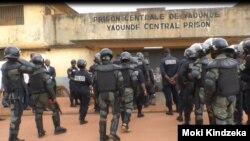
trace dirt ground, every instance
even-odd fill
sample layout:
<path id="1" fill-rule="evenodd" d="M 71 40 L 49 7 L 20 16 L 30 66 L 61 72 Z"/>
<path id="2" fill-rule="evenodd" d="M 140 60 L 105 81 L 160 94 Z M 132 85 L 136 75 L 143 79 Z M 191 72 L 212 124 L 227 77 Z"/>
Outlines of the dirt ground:
<path id="1" fill-rule="evenodd" d="M 44 121 L 44 128 L 46 131 L 46 136 L 42 138 L 37 138 L 37 130 L 35 125 L 35 121 L 33 113 L 29 110 L 24 111 L 20 128 L 19 137 L 24 139 L 27 141 L 68 141 L 72 140 L 77 141 L 83 140 L 88 141 L 99 141 L 99 114 L 94 113 L 93 105 L 91 102 L 89 109 L 86 119 L 89 123 L 82 125 L 80 125 L 78 120 L 79 114 L 78 115 L 79 106 L 73 108 L 69 107 L 69 101 L 68 97 L 59 97 L 58 100 L 62 109 L 63 113 L 61 116 L 61 125 L 67 129 L 67 133 L 59 135 L 54 135 L 54 129 L 51 117 L 51 112 L 45 112 L 43 117 Z M 157 96 L 157 102 L 155 106 L 150 106 L 146 108 L 143 108 L 143 110 L 145 117 L 141 118 L 137 118 L 136 110 L 133 111 L 130 127 L 132 131 L 130 133 L 126 133 L 122 132 L 121 127 L 121 121 L 117 133 L 120 136 L 122 141 L 177 141 L 177 135 L 178 124 L 183 124 L 175 119 L 178 115 L 176 112 L 173 116 L 165 115 L 166 109 L 164 103 L 164 98 L 161 92 Z M 1 141 L 8 141 L 9 126 L 10 120 L 9 113 L 9 109 L 1 106 L 0 111 L 0 117 L 5 119 L 4 121 L 0 121 L 0 133 Z M 110 123 L 112 117 L 110 112 L 108 116 L 107 129 L 107 133 L 109 133 Z M 204 112 L 205 124 L 208 124 L 207 114 Z M 194 115 L 192 114 L 191 124 L 194 124 Z M 244 114 L 244 119 L 246 118 Z"/>

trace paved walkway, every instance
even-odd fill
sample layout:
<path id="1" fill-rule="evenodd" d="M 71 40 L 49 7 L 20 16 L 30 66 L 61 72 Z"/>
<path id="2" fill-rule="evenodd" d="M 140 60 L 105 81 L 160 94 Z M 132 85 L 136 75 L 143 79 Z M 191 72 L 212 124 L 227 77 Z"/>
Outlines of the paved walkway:
<path id="1" fill-rule="evenodd" d="M 68 129 L 67 133 L 59 135 L 53 135 L 53 125 L 50 112 L 45 112 L 44 117 L 44 127 L 46 131 L 46 136 L 43 138 L 37 138 L 37 133 L 34 116 L 31 111 L 24 111 L 24 115 L 22 118 L 22 122 L 20 128 L 20 132 L 19 137 L 23 138 L 27 141 L 83 141 L 81 140 L 90 141 L 99 141 L 99 114 L 93 113 L 93 104 L 91 104 L 89 108 L 89 112 L 86 118 L 88 121 L 88 123 L 84 125 L 80 125 L 78 119 L 78 111 L 79 107 L 73 108 L 69 108 L 69 101 L 67 97 L 59 97 L 58 100 L 62 109 L 63 113 L 61 116 L 61 122 L 62 126 Z M 173 116 L 169 116 L 164 113 L 166 109 L 164 105 L 164 101 L 162 93 L 158 93 L 157 98 L 157 104 L 143 109 L 144 114 L 145 112 L 145 117 L 141 118 L 137 118 L 136 113 L 138 111 L 133 111 L 131 122 L 131 126 L 132 132 L 128 133 L 124 133 L 121 129 L 121 125 L 119 125 L 118 131 L 118 135 L 120 136 L 122 141 L 177 141 L 177 124 L 182 124 L 175 119 L 178 115 L 176 112 Z M 6 120 L 0 122 L 0 133 L 1 141 L 7 141 L 8 139 L 9 125 L 10 121 L 9 114 L 9 109 L 1 107 L 0 112 L 0 116 L 6 118 Z M 107 130 L 109 134 L 110 123 L 112 115 L 109 113 L 108 118 Z M 206 114 L 204 114 L 205 120 L 205 124 L 209 123 L 208 122 Z M 194 115 L 192 115 L 192 119 L 191 124 L 193 124 Z"/>

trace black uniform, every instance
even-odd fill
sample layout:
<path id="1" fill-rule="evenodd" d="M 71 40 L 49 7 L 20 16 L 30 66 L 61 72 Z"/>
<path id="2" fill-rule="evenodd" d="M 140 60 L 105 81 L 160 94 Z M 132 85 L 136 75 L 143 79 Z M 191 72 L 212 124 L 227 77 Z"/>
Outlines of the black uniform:
<path id="1" fill-rule="evenodd" d="M 147 95 L 145 84 L 145 80 L 144 75 L 141 69 L 137 68 L 136 67 L 136 71 L 137 79 L 138 79 L 137 84 L 135 90 L 135 98 L 137 106 L 138 112 L 137 117 L 142 117 L 145 115 L 143 114 L 142 113 L 142 105 L 144 104 L 145 98 L 146 93 Z"/>
<path id="2" fill-rule="evenodd" d="M 248 119 L 247 124 L 250 125 L 250 56 L 248 55 L 245 60 L 244 69 L 241 73 L 241 80 L 242 78 L 244 85 L 243 83 L 244 87 L 243 85 L 244 88 L 243 99 L 243 106 L 244 110 L 248 116 Z"/>
<path id="3" fill-rule="evenodd" d="M 179 108 L 178 110 L 179 116 L 177 118 L 178 121 L 183 121 L 183 112 L 184 108 L 183 97 L 183 90 L 184 84 L 182 79 L 184 78 L 181 76 L 179 69 L 180 70 L 183 64 L 185 64 L 185 63 L 187 60 L 187 58 L 184 58 L 180 60 L 179 67 L 177 75 L 177 85 L 179 94 L 178 95 L 178 105 L 179 103 L 178 108 Z"/>
<path id="4" fill-rule="evenodd" d="M 100 110 L 100 108 L 98 102 L 98 94 L 96 89 L 94 88 L 93 87 L 94 97 L 94 106 L 95 112 L 99 112 Z M 95 74 L 95 69 L 100 63 L 95 62 L 89 69 L 89 71 L 93 77 L 94 72 Z"/>
<path id="5" fill-rule="evenodd" d="M 70 106 L 73 107 L 75 106 L 76 103 L 77 105 L 77 99 L 76 90 L 77 86 L 76 88 L 76 83 L 73 78 L 74 78 L 74 74 L 77 70 L 78 71 L 77 67 L 71 67 L 69 68 L 68 68 L 67 72 L 69 81 L 70 97 Z M 74 100 L 75 100 L 75 104 L 74 105 Z"/>
<path id="6" fill-rule="evenodd" d="M 76 94 L 80 99 L 80 107 L 79 111 L 80 115 L 79 120 L 80 120 L 80 124 L 82 124 L 86 123 L 85 119 L 88 109 L 90 98 L 90 87 L 88 86 L 92 85 L 92 79 L 90 75 L 86 70 L 80 69 L 80 70 L 75 72 L 74 77 L 76 87 Z"/>
<path id="7" fill-rule="evenodd" d="M 193 65 L 195 60 L 194 59 L 190 59 L 188 58 L 182 65 L 180 69 L 178 74 L 179 78 L 183 83 L 182 89 L 181 89 L 183 97 L 183 101 L 184 116 L 184 120 L 185 124 L 189 124 L 191 118 L 190 118 L 193 107 L 194 89 L 194 84 L 193 80 L 189 77 L 189 73 L 191 72 L 191 68 Z"/>
<path id="8" fill-rule="evenodd" d="M 178 59 L 170 55 L 167 56 L 161 60 L 160 67 L 162 78 L 162 80 L 163 90 L 166 102 L 166 106 L 168 109 L 170 114 L 172 114 L 173 110 L 172 109 L 172 97 L 173 99 L 173 100 L 176 105 L 176 109 L 178 109 L 178 94 L 176 86 L 176 84 L 172 84 L 165 78 L 165 74 L 166 75 L 170 78 L 178 74 L 177 73 L 179 65 L 178 63 Z"/>

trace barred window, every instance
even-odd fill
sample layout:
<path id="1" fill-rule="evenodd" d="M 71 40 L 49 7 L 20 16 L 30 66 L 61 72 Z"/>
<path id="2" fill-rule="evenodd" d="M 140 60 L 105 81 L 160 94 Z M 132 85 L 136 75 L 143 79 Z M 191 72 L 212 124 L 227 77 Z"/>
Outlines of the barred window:
<path id="1" fill-rule="evenodd" d="M 9 5 L 4 6 L 0 6 L 0 26 L 7 25 L 23 25 L 24 23 L 24 14 L 23 5 Z"/>

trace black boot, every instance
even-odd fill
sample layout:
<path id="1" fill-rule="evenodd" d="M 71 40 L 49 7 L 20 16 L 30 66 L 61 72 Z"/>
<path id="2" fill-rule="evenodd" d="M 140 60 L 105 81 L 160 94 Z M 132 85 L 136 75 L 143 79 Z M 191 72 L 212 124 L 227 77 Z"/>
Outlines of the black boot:
<path id="1" fill-rule="evenodd" d="M 190 125 L 190 118 L 186 118 L 185 116 L 184 124 L 182 125 Z"/>
<path id="2" fill-rule="evenodd" d="M 17 136 L 17 134 L 10 134 L 9 137 L 9 141 L 26 141 L 23 139 L 19 139 Z"/>
<path id="3" fill-rule="evenodd" d="M 203 125 L 203 120 L 196 120 L 195 123 L 197 125 Z"/>
<path id="4" fill-rule="evenodd" d="M 125 112 L 123 111 L 119 113 L 121 113 L 122 124 L 123 123 L 124 123 Z"/>
<path id="5" fill-rule="evenodd" d="M 56 135 L 64 133 L 68 130 L 67 129 L 59 126 L 55 128 L 54 134 Z"/>
<path id="6" fill-rule="evenodd" d="M 172 105 L 169 105 L 168 108 L 169 110 L 165 113 L 168 115 L 173 115 L 173 112 Z"/>
<path id="7" fill-rule="evenodd" d="M 139 118 L 144 117 L 144 114 L 141 112 L 139 112 L 137 116 Z"/>
<path id="8" fill-rule="evenodd" d="M 106 135 L 106 122 L 104 121 L 100 121 L 99 124 L 100 128 L 99 129 L 100 137 L 100 141 L 105 141 L 109 140 L 109 136 Z"/>
<path id="9" fill-rule="evenodd" d="M 58 112 L 57 114 L 52 116 L 53 122 L 55 128 L 54 133 L 55 135 L 59 134 L 64 133 L 68 130 L 67 129 L 60 126 L 60 117 Z"/>
<path id="10" fill-rule="evenodd" d="M 183 122 L 183 116 L 179 115 L 177 118 L 178 121 Z"/>
<path id="11" fill-rule="evenodd" d="M 38 132 L 38 137 L 40 138 L 44 136 L 45 136 L 45 131 L 43 127 L 43 119 L 41 118 L 37 119 L 36 120 L 36 124 Z"/>
<path id="12" fill-rule="evenodd" d="M 110 134 L 109 138 L 113 139 L 113 141 L 120 141 L 120 137 L 118 135 L 114 134 Z"/>

